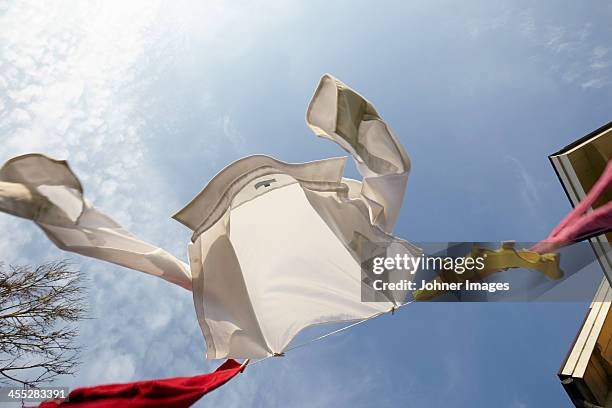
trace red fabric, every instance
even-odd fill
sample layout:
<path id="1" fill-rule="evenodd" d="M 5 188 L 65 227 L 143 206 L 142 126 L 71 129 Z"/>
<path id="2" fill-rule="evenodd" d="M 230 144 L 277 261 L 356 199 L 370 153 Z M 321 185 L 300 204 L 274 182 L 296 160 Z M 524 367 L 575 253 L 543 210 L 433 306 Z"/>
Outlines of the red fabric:
<path id="1" fill-rule="evenodd" d="M 531 249 L 537 252 L 549 252 L 569 244 L 580 241 L 608 232 L 612 230 L 612 202 L 609 202 L 592 211 L 587 213 L 587 211 L 600 196 L 612 187 L 612 160 L 608 162 L 604 172 L 587 195 L 558 225 L 545 240 L 535 245 Z"/>
<path id="2" fill-rule="evenodd" d="M 68 399 L 62 402 L 43 402 L 37 408 L 90 408 L 125 407 L 133 408 L 148 407 L 163 407 L 176 408 L 189 407 L 207 393 L 219 387 L 234 377 L 243 369 L 240 363 L 230 358 L 214 372 L 191 377 L 183 377 L 153 380 L 121 384 L 113 384 L 78 388 L 69 393 Z"/>

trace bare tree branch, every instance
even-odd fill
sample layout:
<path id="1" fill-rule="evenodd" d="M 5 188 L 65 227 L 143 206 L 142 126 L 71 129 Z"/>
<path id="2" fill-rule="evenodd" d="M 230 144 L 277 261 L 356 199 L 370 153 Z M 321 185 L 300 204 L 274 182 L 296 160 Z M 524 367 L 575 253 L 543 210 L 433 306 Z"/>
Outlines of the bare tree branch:
<path id="1" fill-rule="evenodd" d="M 6 268 L 0 263 L 0 383 L 17 383 L 30 387 L 53 381 L 57 376 L 74 373 L 78 364 L 79 348 L 74 342 L 79 332 L 73 323 L 85 318 L 87 312 L 84 279 L 80 272 L 73 270 L 67 261 L 59 261 L 40 265 L 34 268 L 30 266 L 10 266 Z"/>

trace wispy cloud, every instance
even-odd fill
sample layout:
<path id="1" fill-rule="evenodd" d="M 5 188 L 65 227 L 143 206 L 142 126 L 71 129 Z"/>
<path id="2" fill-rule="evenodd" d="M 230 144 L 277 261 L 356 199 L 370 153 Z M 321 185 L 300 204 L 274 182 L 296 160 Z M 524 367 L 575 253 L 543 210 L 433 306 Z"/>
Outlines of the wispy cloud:
<path id="1" fill-rule="evenodd" d="M 503 159 L 511 164 L 511 170 L 515 175 L 517 183 L 514 189 L 514 193 L 519 197 L 523 207 L 534 219 L 538 219 L 541 199 L 540 198 L 539 188 L 536 180 L 532 175 L 528 173 L 521 161 L 515 157 L 508 155 Z"/>
<path id="2" fill-rule="evenodd" d="M 68 159 L 85 186 L 85 194 L 94 204 L 143 237 L 177 252 L 184 259 L 184 238 L 171 225 L 167 204 L 173 202 L 172 189 L 155 177 L 156 171 L 148 156 L 146 120 L 141 109 L 144 101 L 140 92 L 152 78 L 140 75 L 145 51 L 149 45 L 146 31 L 157 16 L 158 4 L 149 2 L 135 3 L 105 2 L 87 6 L 82 3 L 49 2 L 45 4 L 18 2 L 5 9 L 0 17 L 0 99 L 2 103 L 0 111 L 0 162 L 22 153 L 42 152 L 56 158 Z M 132 379 L 163 368 L 146 361 L 141 354 L 151 346 L 139 338 L 145 333 L 152 339 L 163 338 L 165 330 L 198 339 L 197 323 L 193 316 L 190 295 L 148 277 L 107 264 L 78 258 L 77 262 L 91 279 L 90 292 L 91 314 L 95 319 L 81 323 L 81 340 L 87 350 L 78 378 L 62 379 L 73 385 Z M 37 263 L 45 260 L 70 256 L 55 249 L 31 223 L 1 215 L 0 228 L 10 232 L 11 239 L 0 240 L 0 260 L 15 263 L 26 262 Z M 177 350 L 173 346 L 186 347 L 183 341 L 159 349 L 168 356 Z M 192 351 L 202 355 L 202 343 L 195 340 L 190 346 Z M 179 368 L 193 370 L 193 364 Z M 174 371 L 181 371 L 175 364 Z"/>
<path id="3" fill-rule="evenodd" d="M 234 122 L 229 114 L 224 114 L 219 120 L 219 124 L 226 139 L 230 141 L 234 146 L 239 147 L 245 142 L 240 132 L 238 131 Z"/>
<path id="4" fill-rule="evenodd" d="M 510 406 L 510 408 L 528 408 L 528 406 L 524 401 L 520 400 L 515 400 Z"/>
<path id="5" fill-rule="evenodd" d="M 164 69 L 173 69 L 173 58 L 193 52 L 186 30 L 195 36 L 201 35 L 212 46 L 238 53 L 251 41 L 235 28 L 255 29 L 266 21 L 251 18 L 257 7 L 250 4 L 227 6 L 220 2 L 172 4 L 160 1 L 82 3 L 53 1 L 44 4 L 23 2 L 12 3 L 0 12 L 0 162 L 19 154 L 38 152 L 69 161 L 84 185 L 86 198 L 133 232 L 184 259 L 189 233 L 168 217 L 183 203 L 174 193 L 176 181 L 166 181 L 155 157 L 152 128 L 174 118 L 171 111 L 162 121 L 151 117 L 154 105 L 163 102 L 150 92 Z M 71 256 L 90 278 L 90 306 L 93 319 L 82 322 L 80 340 L 86 348 L 78 377 L 61 379 L 65 385 L 72 386 L 201 373 L 215 368 L 218 362 L 205 362 L 205 348 L 189 293 L 155 278 L 108 264 L 60 252 L 29 222 L 0 214 L 0 230 L 9 231 L 10 239 L 0 239 L 0 260 L 10 263 L 38 263 L 45 260 Z M 208 126 L 218 131 L 213 135 L 188 142 L 226 141 L 238 151 L 243 140 L 239 127 L 233 117 L 213 102 L 213 96 L 205 91 L 203 99 L 194 105 L 195 112 L 209 121 Z M 276 2 L 265 7 L 283 11 L 285 2 Z M 223 406 L 243 406 L 237 397 L 234 402 Z M 257 383 L 257 375 L 253 373 L 249 387 Z M 152 57 L 157 64 L 149 64 Z"/>
<path id="6" fill-rule="evenodd" d="M 468 32 L 471 37 L 476 38 L 505 27 L 512 21 L 513 15 L 513 10 L 509 8 L 505 8 L 493 15 L 488 15 L 486 19 L 483 18 L 473 19 L 468 23 Z"/>
<path id="7" fill-rule="evenodd" d="M 595 34 L 601 30 L 605 31 L 602 37 L 609 38 L 610 33 L 608 29 L 597 26 L 590 22 L 574 23 L 569 24 L 541 10 L 511 8 L 507 8 L 492 15 L 486 15 L 470 22 L 467 28 L 470 35 L 475 38 L 496 33 L 507 33 L 522 37 L 548 67 L 561 81 L 576 85 L 585 90 L 603 88 L 610 85 L 612 77 L 612 63 L 607 42 L 601 42 Z"/>

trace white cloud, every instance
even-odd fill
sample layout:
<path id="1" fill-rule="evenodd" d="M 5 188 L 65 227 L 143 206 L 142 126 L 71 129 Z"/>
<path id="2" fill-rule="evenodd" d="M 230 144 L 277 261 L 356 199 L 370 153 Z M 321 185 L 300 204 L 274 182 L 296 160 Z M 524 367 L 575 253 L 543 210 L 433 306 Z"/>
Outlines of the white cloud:
<path id="1" fill-rule="evenodd" d="M 31 118 L 29 113 L 25 110 L 24 109 L 16 108 L 11 113 L 10 118 L 9 116 L 9 121 L 11 121 L 14 126 L 25 125 L 23 124 L 28 124 Z"/>
<path id="2" fill-rule="evenodd" d="M 519 27 L 519 31 L 523 36 L 527 37 L 531 37 L 535 33 L 536 29 L 535 19 L 533 15 L 533 10 L 527 9 L 519 13 L 519 20 L 520 22 Z"/>
<path id="3" fill-rule="evenodd" d="M 485 35 L 490 32 L 504 28 L 511 21 L 512 13 L 511 9 L 506 8 L 501 11 L 496 13 L 493 15 L 488 15 L 486 19 L 482 19 L 472 20 L 468 25 L 468 31 L 470 35 L 475 38 Z"/>
<path id="4" fill-rule="evenodd" d="M 170 243 L 171 251 L 180 248 L 177 256 L 184 258 L 184 239 L 172 225 L 167 207 L 173 203 L 172 190 L 153 176 L 157 170 L 147 157 L 148 134 L 143 130 L 146 120 L 141 111 L 142 97 L 138 91 L 146 87 L 151 78 L 140 75 L 144 51 L 149 44 L 145 35 L 155 18 L 159 5 L 151 2 L 113 4 L 105 2 L 87 6 L 80 2 L 66 3 L 59 2 L 33 3 L 18 2 L 9 6 L 0 17 L 0 43 L 4 49 L 0 56 L 0 99 L 5 101 L 3 109 L 10 119 L 0 122 L 0 162 L 19 154 L 38 152 L 69 161 L 84 184 L 86 198 L 140 235 L 162 245 Z M 81 341 L 87 347 L 78 377 L 61 380 L 72 386 L 105 382 L 126 381 L 143 374 L 144 361 L 138 336 L 163 337 L 169 321 L 182 321 L 174 330 L 184 332 L 181 326 L 193 327 L 197 335 L 197 320 L 186 311 L 192 307 L 189 294 L 154 279 L 107 264 L 60 252 L 29 222 L 1 215 L 0 227 L 10 239 L 0 239 L 0 259 L 8 263 L 34 263 L 70 256 L 91 280 L 90 293 L 91 312 L 95 319 L 81 323 Z M 147 306 L 143 301 L 155 302 L 170 297 L 159 310 Z M 163 351 L 172 355 L 174 344 Z M 193 343 L 192 348 L 202 349 L 202 343 Z"/>
<path id="5" fill-rule="evenodd" d="M 549 23 L 540 23 L 539 35 L 533 36 L 535 46 L 544 45 L 545 56 L 548 60 L 552 71 L 558 74 L 563 81 L 579 85 L 582 89 L 595 88 L 603 88 L 609 84 L 611 75 L 609 61 L 604 60 L 609 49 L 597 43 L 593 36 L 594 26 L 590 23 L 585 23 L 580 26 L 570 26 L 556 25 Z"/>
<path id="6" fill-rule="evenodd" d="M 597 89 L 602 88 L 606 86 L 610 83 L 610 80 L 606 77 L 599 77 L 601 78 L 596 78 L 590 79 L 580 85 L 585 89 L 592 88 Z"/>
<path id="7" fill-rule="evenodd" d="M 239 146 L 243 143 L 243 139 L 236 127 L 232 119 L 229 114 L 224 114 L 219 121 L 223 133 L 227 140 L 234 144 L 234 146 Z"/>
<path id="8" fill-rule="evenodd" d="M 130 355 L 124 354 L 116 354 L 107 350 L 98 354 L 99 359 L 93 362 L 89 371 L 83 379 L 85 382 L 98 383 L 111 383 L 122 382 L 131 380 L 135 372 L 135 367 L 133 359 Z"/>
<path id="9" fill-rule="evenodd" d="M 601 46 L 596 46 L 593 50 L 593 57 L 597 59 L 600 59 L 606 56 L 610 50 L 610 48 L 608 48 Z"/>
<path id="10" fill-rule="evenodd" d="M 534 219 L 540 219 L 540 206 L 541 200 L 539 191 L 540 189 L 535 178 L 528 173 L 521 161 L 514 157 L 506 154 L 504 160 L 511 163 L 511 170 L 516 176 L 517 183 L 514 192 L 515 195 L 519 197 L 522 205 L 531 216 Z"/>
<path id="11" fill-rule="evenodd" d="M 8 91 L 8 95 L 12 102 L 16 104 L 27 104 L 40 97 L 42 91 L 41 87 L 33 84 L 29 84 L 17 90 Z M 16 74 L 12 72 L 14 67 L 10 67 L 6 72 L 7 77 L 16 77 Z M 12 62 L 10 58 L 6 58 L 8 62 Z"/>
<path id="12" fill-rule="evenodd" d="M 596 34 L 601 34 L 599 30 L 604 30 L 603 36 L 609 37 L 608 27 L 600 27 L 588 22 L 571 22 L 530 8 L 528 9 L 506 9 L 501 12 L 486 14 L 477 20 L 472 20 L 467 27 L 468 33 L 473 37 L 481 37 L 485 34 L 491 36 L 493 32 L 509 34 L 518 37 L 522 37 L 526 42 L 523 47 L 529 47 L 550 72 L 559 79 L 564 82 L 576 85 L 583 89 L 597 89 L 606 87 L 611 84 L 612 72 L 612 60 L 609 56 L 609 50 L 607 42 L 601 42 Z"/>

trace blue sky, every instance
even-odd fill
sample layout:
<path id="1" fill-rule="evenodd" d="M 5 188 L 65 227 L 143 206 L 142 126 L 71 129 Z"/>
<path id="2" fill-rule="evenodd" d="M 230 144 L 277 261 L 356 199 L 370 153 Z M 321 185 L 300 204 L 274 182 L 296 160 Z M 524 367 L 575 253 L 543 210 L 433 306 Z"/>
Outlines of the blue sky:
<path id="1" fill-rule="evenodd" d="M 304 125 L 305 107 L 321 74 L 330 72 L 369 98 L 400 137 L 414 165 L 396 234 L 411 241 L 506 240 L 536 241 L 545 237 L 570 207 L 546 156 L 612 119 L 612 6 L 609 2 L 389 1 L 385 2 L 335 1 L 198 2 L 176 1 L 0 2 L 0 161 L 34 151 L 69 160 L 85 186 L 86 197 L 132 231 L 184 259 L 190 231 L 170 219 L 221 167 L 245 155 L 262 152 L 286 161 L 305 161 L 344 154 L 336 145 L 314 137 Z M 555 375 L 582 320 L 587 303 L 556 303 L 540 304 L 416 304 L 290 355 L 253 366 L 236 380 L 202 400 L 201 406 L 304 407 L 560 407 L 571 406 Z M 61 380 L 70 386 L 192 374 L 211 370 L 217 363 L 204 361 L 204 346 L 189 294 L 158 279 L 75 255 L 70 257 L 89 275 L 92 320 L 81 323 L 81 341 L 87 348 L 79 376 Z M 64 256 L 29 222 L 0 215 L 0 259 L 6 263 L 42 262 Z"/>

